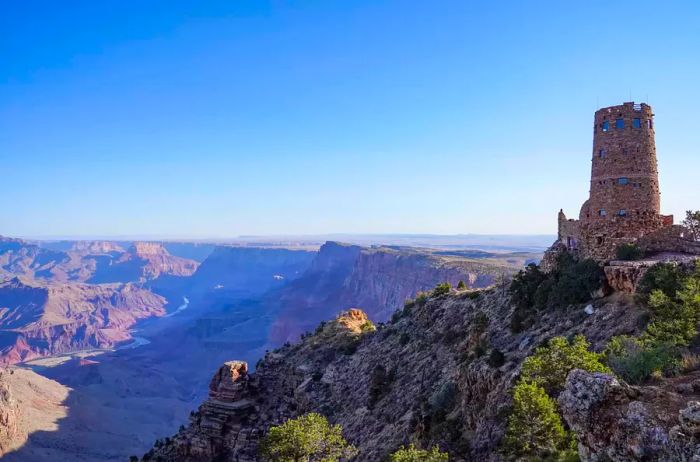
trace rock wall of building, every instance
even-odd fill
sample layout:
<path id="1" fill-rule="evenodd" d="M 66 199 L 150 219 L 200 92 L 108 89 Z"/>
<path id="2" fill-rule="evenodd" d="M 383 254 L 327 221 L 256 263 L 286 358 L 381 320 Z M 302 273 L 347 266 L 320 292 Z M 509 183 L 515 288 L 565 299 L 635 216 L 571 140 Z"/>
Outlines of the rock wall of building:
<path id="1" fill-rule="evenodd" d="M 673 217 L 660 215 L 660 194 L 654 131 L 654 115 L 650 105 L 630 103 L 600 109 L 595 113 L 592 161 L 589 199 L 582 205 L 578 220 L 567 219 L 561 210 L 558 219 L 559 243 L 584 258 L 591 258 L 604 262 L 615 258 L 618 247 L 623 244 L 635 242 L 649 235 L 657 236 L 644 245 L 655 251 L 694 251 L 695 247 L 686 245 L 687 239 L 678 238 L 677 232 L 658 232 L 673 225 Z M 672 249 L 668 248 L 670 238 Z"/>
<path id="2" fill-rule="evenodd" d="M 650 253 L 655 252 L 675 252 L 696 255 L 700 255 L 700 242 L 693 240 L 688 229 L 681 225 L 674 225 L 662 228 L 639 239 L 637 244 L 646 251 Z"/>

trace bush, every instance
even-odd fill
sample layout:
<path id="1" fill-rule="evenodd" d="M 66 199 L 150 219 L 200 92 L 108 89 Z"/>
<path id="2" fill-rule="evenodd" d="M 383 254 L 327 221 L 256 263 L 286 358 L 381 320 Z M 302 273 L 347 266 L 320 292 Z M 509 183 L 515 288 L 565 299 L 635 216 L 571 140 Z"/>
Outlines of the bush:
<path id="1" fill-rule="evenodd" d="M 399 338 L 399 343 L 401 346 L 405 346 L 410 340 L 410 335 L 406 332 L 402 332 Z"/>
<path id="2" fill-rule="evenodd" d="M 260 453 L 263 460 L 273 462 L 296 462 L 301 461 L 336 462 L 350 458 L 356 453 L 355 448 L 347 443 L 342 434 L 342 428 L 338 425 L 331 426 L 324 416 L 314 413 L 310 413 L 294 419 L 288 420 L 283 425 L 271 427 L 268 433 L 260 442 Z"/>
<path id="3" fill-rule="evenodd" d="M 534 383 L 520 382 L 514 389 L 513 411 L 508 420 L 507 432 L 504 441 L 504 452 L 510 459 L 520 459 L 543 460 L 571 451 L 573 438 L 564 428 L 560 417 L 557 412 L 555 401 L 549 397 L 543 388 Z"/>
<path id="4" fill-rule="evenodd" d="M 457 388 L 454 382 L 450 381 L 443 383 L 429 398 L 428 402 L 433 420 L 442 420 L 446 414 L 448 414 L 452 409 L 456 401 L 457 392 Z"/>
<path id="5" fill-rule="evenodd" d="M 415 448 L 415 445 L 410 445 L 408 448 L 402 447 L 391 455 L 390 462 L 446 462 L 449 460 L 449 456 L 446 452 L 441 452 L 437 446 L 433 448 L 429 451 Z"/>
<path id="6" fill-rule="evenodd" d="M 435 297 L 439 297 L 445 295 L 449 293 L 451 289 L 451 285 L 447 282 L 439 284 L 433 289 L 432 294 Z"/>
<path id="7" fill-rule="evenodd" d="M 602 354 L 589 351 L 589 344 L 583 335 L 578 335 L 570 342 L 562 337 L 552 338 L 545 347 L 536 348 L 535 354 L 525 359 L 521 371 L 521 381 L 532 383 L 542 387 L 550 394 L 556 395 L 563 389 L 568 373 L 574 369 L 581 369 L 590 372 L 601 372 L 608 373 L 612 372 L 606 365 L 601 362 Z"/>
<path id="8" fill-rule="evenodd" d="M 603 286 L 605 279 L 605 273 L 596 261 L 590 259 L 579 261 L 575 261 L 570 257 L 564 261 L 560 261 L 560 267 L 553 273 L 554 281 L 551 288 L 550 294 L 547 300 L 547 307 L 565 306 L 587 302 L 591 299 L 592 293 L 599 289 Z"/>
<path id="9" fill-rule="evenodd" d="M 686 217 L 682 223 L 690 232 L 690 238 L 696 241 L 700 241 L 700 211 L 686 211 Z"/>
<path id="10" fill-rule="evenodd" d="M 429 294 L 426 292 L 418 292 L 417 297 L 416 295 L 415 303 L 421 306 L 425 304 L 429 298 Z"/>
<path id="11" fill-rule="evenodd" d="M 628 244 L 623 244 L 618 247 L 616 252 L 618 260 L 630 261 L 642 259 L 645 255 L 645 251 L 637 245 L 633 243 L 626 243 Z"/>
<path id="12" fill-rule="evenodd" d="M 679 368 L 678 351 L 673 345 L 659 345 L 651 347 L 646 346 L 638 339 L 626 336 L 619 336 L 611 338 L 605 352 L 607 362 L 614 371 L 626 381 L 633 384 L 640 384 L 659 374 L 670 374 Z"/>
<path id="13" fill-rule="evenodd" d="M 525 270 L 521 270 L 514 278 L 509 289 L 512 301 L 518 309 L 526 310 L 535 306 L 535 295 L 540 285 L 547 279 L 547 275 L 540 270 L 539 266 L 530 263 Z"/>
<path id="14" fill-rule="evenodd" d="M 488 360 L 488 364 L 492 367 L 497 368 L 502 366 L 505 362 L 505 356 L 501 351 L 497 349 L 493 349 L 490 354 Z"/>
<path id="15" fill-rule="evenodd" d="M 509 288 L 511 299 L 515 306 L 515 310 L 511 320 L 511 331 L 518 332 L 530 325 L 532 317 L 537 311 L 587 302 L 591 297 L 593 292 L 599 289 L 604 285 L 605 277 L 603 270 L 595 261 L 589 259 L 580 261 L 575 260 L 570 254 L 564 253 L 558 257 L 556 267 L 549 273 L 542 272 L 538 266 L 531 264 L 515 276 Z"/>
<path id="16" fill-rule="evenodd" d="M 389 391 L 390 385 L 393 379 L 393 374 L 389 374 L 384 366 L 380 364 L 376 366 L 372 371 L 370 381 L 368 393 L 368 408 L 373 409 L 376 403 L 382 399 L 386 394 Z"/>
<path id="17" fill-rule="evenodd" d="M 373 332 L 377 330 L 376 326 L 373 324 L 371 320 L 367 320 L 367 321 L 363 323 L 360 327 L 360 329 L 362 333 L 366 333 Z"/>
<path id="18" fill-rule="evenodd" d="M 680 282 L 680 288 L 671 296 L 661 289 L 656 289 L 651 292 L 648 298 L 648 303 L 652 313 L 651 321 L 642 337 L 642 341 L 649 346 L 664 344 L 669 344 L 680 347 L 686 347 L 698 335 L 697 327 L 700 320 L 700 267 L 695 272 L 684 277 Z M 667 291 L 677 284 L 672 281 L 668 284 Z"/>
<path id="19" fill-rule="evenodd" d="M 490 321 L 489 317 L 482 311 L 478 311 L 474 316 L 472 323 L 473 332 L 477 335 L 479 335 L 485 332 L 489 325 Z"/>
<path id="20" fill-rule="evenodd" d="M 463 290 L 467 289 L 467 286 L 463 280 L 460 280 L 457 285 L 457 289 L 459 290 Z"/>
<path id="21" fill-rule="evenodd" d="M 669 297 L 675 297 L 676 293 L 681 290 L 683 283 L 687 276 L 684 270 L 679 265 L 671 263 L 658 263 L 647 270 L 638 285 L 636 292 L 642 299 L 642 301 L 647 302 L 650 295 L 654 290 L 659 290 Z"/>

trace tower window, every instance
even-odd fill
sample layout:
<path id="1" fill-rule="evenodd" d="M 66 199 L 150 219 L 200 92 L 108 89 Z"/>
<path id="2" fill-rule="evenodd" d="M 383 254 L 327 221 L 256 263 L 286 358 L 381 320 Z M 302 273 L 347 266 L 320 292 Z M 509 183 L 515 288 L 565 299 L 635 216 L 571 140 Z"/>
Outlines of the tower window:
<path id="1" fill-rule="evenodd" d="M 639 118 L 634 118 L 633 121 L 633 127 L 638 129 L 641 128 L 641 119 Z"/>
<path id="2" fill-rule="evenodd" d="M 599 212 L 599 216 L 603 217 L 607 216 L 606 210 L 604 209 L 600 209 Z"/>
<path id="3" fill-rule="evenodd" d="M 620 118 L 618 118 L 615 123 L 616 129 L 623 129 L 624 127 L 624 119 Z"/>
<path id="4" fill-rule="evenodd" d="M 609 129 L 609 123 L 608 121 L 604 121 L 601 125 L 601 128 L 603 132 L 607 132 Z"/>
<path id="5" fill-rule="evenodd" d="M 605 158 L 606 156 L 606 151 L 604 149 L 600 149 L 598 152 L 598 157 L 601 158 Z"/>
<path id="6" fill-rule="evenodd" d="M 619 209 L 618 216 L 619 216 L 623 217 L 627 215 L 627 213 L 626 209 L 621 209 L 620 211 Z"/>
<path id="7" fill-rule="evenodd" d="M 629 181 L 628 178 L 624 177 L 620 178 L 618 178 L 618 181 L 617 181 L 619 185 L 627 185 Z"/>
<path id="8" fill-rule="evenodd" d="M 647 119 L 647 127 L 650 129 L 654 128 L 653 127 L 653 120 L 651 119 Z"/>

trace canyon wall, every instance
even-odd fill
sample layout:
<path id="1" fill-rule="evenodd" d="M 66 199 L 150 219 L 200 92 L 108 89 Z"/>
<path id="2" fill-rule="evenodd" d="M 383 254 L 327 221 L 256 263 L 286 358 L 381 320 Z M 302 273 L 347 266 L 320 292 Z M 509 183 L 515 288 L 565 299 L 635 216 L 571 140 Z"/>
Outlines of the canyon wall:
<path id="1" fill-rule="evenodd" d="M 431 251 L 405 248 L 373 247 L 369 248 L 327 241 L 321 248 L 316 258 L 306 273 L 274 296 L 279 306 L 270 336 L 272 344 L 278 345 L 287 341 L 294 341 L 304 332 L 314 329 L 320 321 L 332 319 L 339 311 L 354 307 L 361 307 L 375 323 L 386 321 L 396 309 L 402 307 L 404 302 L 421 291 L 432 289 L 439 283 L 448 282 L 455 286 L 462 280 L 471 288 L 481 288 L 491 285 L 501 276 L 509 276 L 518 270 L 520 266 L 502 261 L 498 262 L 443 255 Z"/>

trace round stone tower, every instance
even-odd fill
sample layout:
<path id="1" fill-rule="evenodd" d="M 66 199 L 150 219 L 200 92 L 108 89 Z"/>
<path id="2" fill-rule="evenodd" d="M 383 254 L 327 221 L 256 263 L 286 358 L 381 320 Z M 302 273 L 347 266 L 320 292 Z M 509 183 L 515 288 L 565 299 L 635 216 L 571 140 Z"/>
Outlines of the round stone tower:
<path id="1" fill-rule="evenodd" d="M 591 181 L 589 199 L 584 203 L 579 216 L 582 249 L 587 256 L 599 259 L 613 259 L 619 244 L 631 242 L 664 226 L 664 219 L 660 214 L 660 196 L 654 135 L 654 115 L 650 105 L 630 103 L 599 109 L 595 114 Z"/>

